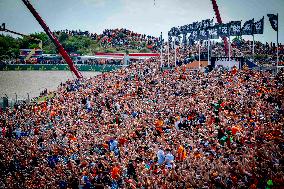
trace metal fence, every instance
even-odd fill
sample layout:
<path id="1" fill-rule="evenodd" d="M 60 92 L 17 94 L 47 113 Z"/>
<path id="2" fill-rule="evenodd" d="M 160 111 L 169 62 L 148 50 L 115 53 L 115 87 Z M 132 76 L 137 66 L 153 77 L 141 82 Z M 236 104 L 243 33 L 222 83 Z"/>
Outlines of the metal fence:
<path id="1" fill-rule="evenodd" d="M 16 93 L 15 92 L 15 96 L 11 97 L 7 96 L 7 95 L 0 97 L 0 108 L 4 110 L 8 107 L 13 107 L 17 104 L 20 104 L 24 102 L 30 102 L 30 97 L 29 93 L 27 93 L 27 97 L 25 98 L 18 98 Z"/>

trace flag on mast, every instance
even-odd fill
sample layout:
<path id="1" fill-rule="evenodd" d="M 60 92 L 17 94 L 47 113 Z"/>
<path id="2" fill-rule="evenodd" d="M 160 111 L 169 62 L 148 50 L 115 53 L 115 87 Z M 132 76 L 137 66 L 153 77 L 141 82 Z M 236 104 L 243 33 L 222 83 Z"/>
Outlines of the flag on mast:
<path id="1" fill-rule="evenodd" d="M 264 28 L 264 16 L 262 19 L 257 22 L 254 23 L 253 34 L 263 34 Z"/>
<path id="2" fill-rule="evenodd" d="M 278 74 L 279 60 L 279 45 L 278 41 L 279 35 L 278 37 L 279 32 L 278 27 L 278 13 L 277 15 L 273 14 L 267 14 L 267 15 L 269 18 L 270 23 L 272 27 L 277 33 L 277 62 L 276 60 L 277 67 L 276 65 L 277 71 L 276 71 Z"/>
<path id="3" fill-rule="evenodd" d="M 254 19 L 253 19 L 246 21 L 243 26 L 242 29 L 242 35 L 253 35 L 253 31 Z"/>
<path id="4" fill-rule="evenodd" d="M 161 56 L 160 54 L 161 62 L 161 67 L 163 67 L 163 42 L 162 31 L 161 33 L 160 40 L 160 44 Z"/>
<path id="5" fill-rule="evenodd" d="M 273 14 L 267 14 L 267 15 L 269 18 L 270 23 L 272 27 L 275 31 L 278 31 L 278 13 L 277 15 Z"/>

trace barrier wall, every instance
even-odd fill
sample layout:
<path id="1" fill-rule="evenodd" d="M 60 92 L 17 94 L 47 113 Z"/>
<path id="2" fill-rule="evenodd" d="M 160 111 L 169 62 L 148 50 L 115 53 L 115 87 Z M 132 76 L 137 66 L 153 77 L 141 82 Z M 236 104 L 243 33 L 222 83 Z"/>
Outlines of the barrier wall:
<path id="1" fill-rule="evenodd" d="M 215 62 L 215 67 L 221 66 L 229 69 L 233 68 L 234 66 L 238 69 L 240 69 L 240 62 L 236 61 L 237 60 L 225 61 L 219 60 Z"/>
<path id="2" fill-rule="evenodd" d="M 39 64 L 35 65 L 27 64 L 13 64 L 15 65 L 10 65 L 0 66 L 0 71 L 18 71 L 23 70 L 34 71 L 32 70 L 39 71 L 58 71 L 56 70 L 65 71 L 63 70 L 68 71 L 70 70 L 68 65 L 66 64 L 53 65 L 45 64 Z M 103 72 L 107 72 L 111 71 L 116 70 L 122 67 L 121 65 L 78 65 L 80 64 L 76 65 L 79 71 L 90 71 Z"/>

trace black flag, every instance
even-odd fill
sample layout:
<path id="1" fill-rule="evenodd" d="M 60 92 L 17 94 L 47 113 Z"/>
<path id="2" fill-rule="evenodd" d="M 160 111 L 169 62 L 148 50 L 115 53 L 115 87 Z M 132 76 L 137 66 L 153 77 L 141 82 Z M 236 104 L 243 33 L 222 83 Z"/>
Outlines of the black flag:
<path id="1" fill-rule="evenodd" d="M 202 27 L 202 22 L 196 22 L 195 29 L 198 30 L 196 29 L 201 29 Z"/>
<path id="2" fill-rule="evenodd" d="M 221 37 L 225 37 L 229 36 L 229 29 L 228 24 L 220 24 L 218 30 L 218 35 Z"/>
<path id="3" fill-rule="evenodd" d="M 192 31 L 196 30 L 197 28 L 198 30 L 198 22 L 193 22 L 192 27 Z"/>
<path id="4" fill-rule="evenodd" d="M 230 36 L 240 36 L 241 34 L 241 21 L 234 21 L 230 22 Z"/>
<path id="5" fill-rule="evenodd" d="M 254 23 L 254 29 L 253 33 L 256 34 L 263 34 L 264 28 L 264 16 L 262 19 L 257 22 Z"/>
<path id="6" fill-rule="evenodd" d="M 190 46 L 194 45 L 194 39 L 192 38 L 192 34 L 191 32 L 188 38 L 188 45 Z"/>
<path id="7" fill-rule="evenodd" d="M 214 25 L 214 19 L 211 19 L 210 24 L 211 27 L 215 26 Z"/>
<path id="8" fill-rule="evenodd" d="M 181 26 L 180 29 L 181 34 L 186 34 L 187 33 L 185 24 L 184 26 Z"/>
<path id="9" fill-rule="evenodd" d="M 176 36 L 178 37 L 175 37 L 175 42 L 174 42 L 176 46 L 179 46 L 180 44 L 180 36 Z"/>
<path id="10" fill-rule="evenodd" d="M 218 25 L 214 25 L 216 26 L 210 27 L 208 29 L 208 37 L 211 39 L 218 39 L 219 38 L 218 33 Z"/>
<path id="11" fill-rule="evenodd" d="M 179 25 L 176 29 L 176 34 L 177 38 L 181 33 L 181 29 Z"/>
<path id="12" fill-rule="evenodd" d="M 190 31 L 189 24 L 185 26 L 186 34 L 190 33 Z"/>
<path id="13" fill-rule="evenodd" d="M 207 20 L 202 20 L 201 24 L 202 22 L 202 28 L 205 29 L 209 27 L 210 27 L 211 21 L 210 19 L 205 19 Z"/>
<path id="14" fill-rule="evenodd" d="M 267 15 L 269 18 L 270 23 L 272 27 L 275 31 L 278 31 L 278 13 L 277 15 L 271 14 L 267 14 Z"/>
<path id="15" fill-rule="evenodd" d="M 170 32 L 168 32 L 168 41 L 170 45 L 172 42 L 172 37 Z"/>
<path id="16" fill-rule="evenodd" d="M 159 38 L 159 43 L 158 41 L 159 46 L 162 46 L 164 41 L 163 37 L 162 36 L 162 31 L 161 34 Z"/>
<path id="17" fill-rule="evenodd" d="M 199 38 L 198 33 L 198 32 L 199 31 L 195 30 L 193 31 L 192 32 L 190 36 L 192 40 L 197 41 L 199 40 L 198 36 Z"/>
<path id="18" fill-rule="evenodd" d="M 208 38 L 208 33 L 206 29 L 201 29 L 201 31 L 200 29 L 198 33 L 199 39 L 203 40 L 207 40 Z"/>
<path id="19" fill-rule="evenodd" d="M 187 30 L 190 34 L 194 29 L 194 25 L 193 24 L 189 24 L 187 28 Z"/>
<path id="20" fill-rule="evenodd" d="M 253 31 L 254 19 L 252 19 L 247 21 L 246 21 L 243 26 L 242 31 L 242 35 L 252 35 L 253 33 Z"/>
<path id="21" fill-rule="evenodd" d="M 186 35 L 188 34 L 183 34 L 183 41 L 182 41 L 185 46 L 187 45 L 187 40 Z"/>
<path id="22" fill-rule="evenodd" d="M 175 27 L 174 27 L 169 31 L 171 31 L 171 35 L 174 36 L 178 36 L 179 34 L 179 29 Z"/>

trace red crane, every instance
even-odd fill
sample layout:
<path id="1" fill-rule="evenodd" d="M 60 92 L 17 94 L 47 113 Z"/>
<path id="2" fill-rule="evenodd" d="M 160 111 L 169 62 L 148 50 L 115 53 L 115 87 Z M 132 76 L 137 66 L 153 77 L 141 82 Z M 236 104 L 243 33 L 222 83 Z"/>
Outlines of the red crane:
<path id="1" fill-rule="evenodd" d="M 213 9 L 215 13 L 217 20 L 218 23 L 221 24 L 222 24 L 222 21 L 219 10 L 216 0 L 210 0 L 212 1 Z M 224 44 L 226 55 L 228 55 L 229 49 L 228 42 L 226 37 L 223 37 Z"/>
<path id="2" fill-rule="evenodd" d="M 50 30 L 49 28 L 44 21 L 39 15 L 37 12 L 28 0 L 22 0 L 23 2 L 36 19 L 41 26 L 44 30 L 51 40 L 55 45 L 57 48 L 57 49 L 62 56 L 65 60 L 69 66 L 71 71 L 75 74 L 77 78 L 81 78 L 83 77 L 82 75 L 78 70 L 69 56 L 63 47 L 58 40 L 53 34 Z"/>

